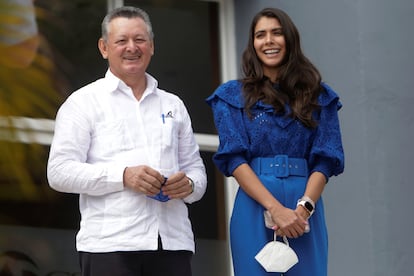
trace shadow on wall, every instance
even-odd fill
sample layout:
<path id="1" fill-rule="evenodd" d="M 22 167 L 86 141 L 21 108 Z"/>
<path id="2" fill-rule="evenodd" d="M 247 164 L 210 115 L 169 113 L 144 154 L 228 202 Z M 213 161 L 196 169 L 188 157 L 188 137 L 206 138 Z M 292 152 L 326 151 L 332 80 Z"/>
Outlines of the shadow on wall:
<path id="1" fill-rule="evenodd" d="M 22 252 L 16 251 L 7 251 L 0 254 L 0 276 L 38 276 L 42 275 L 39 271 L 38 265 L 29 256 Z M 76 276 L 81 274 L 77 272 L 74 273 L 62 271 L 52 271 L 44 274 L 46 276 Z"/>

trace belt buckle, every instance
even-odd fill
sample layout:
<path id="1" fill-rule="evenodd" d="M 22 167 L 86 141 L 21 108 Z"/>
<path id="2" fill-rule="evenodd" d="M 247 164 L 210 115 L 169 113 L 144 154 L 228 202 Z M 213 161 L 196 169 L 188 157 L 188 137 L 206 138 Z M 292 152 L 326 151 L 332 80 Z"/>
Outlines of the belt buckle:
<path id="1" fill-rule="evenodd" d="M 277 177 L 288 177 L 289 175 L 289 159 L 287 155 L 276 155 L 274 158 L 274 172 Z"/>

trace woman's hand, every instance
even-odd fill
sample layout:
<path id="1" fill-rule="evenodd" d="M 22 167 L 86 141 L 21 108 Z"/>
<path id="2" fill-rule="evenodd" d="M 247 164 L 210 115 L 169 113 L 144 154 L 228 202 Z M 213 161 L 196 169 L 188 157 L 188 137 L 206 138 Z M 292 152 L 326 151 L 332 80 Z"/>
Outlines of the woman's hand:
<path id="1" fill-rule="evenodd" d="M 297 210 L 293 210 L 285 207 L 281 207 L 281 208 L 269 210 L 272 218 L 276 225 L 275 230 L 277 235 L 282 236 L 286 236 L 289 238 L 296 238 L 302 236 L 305 232 L 306 227 L 308 224 L 307 219 Z"/>

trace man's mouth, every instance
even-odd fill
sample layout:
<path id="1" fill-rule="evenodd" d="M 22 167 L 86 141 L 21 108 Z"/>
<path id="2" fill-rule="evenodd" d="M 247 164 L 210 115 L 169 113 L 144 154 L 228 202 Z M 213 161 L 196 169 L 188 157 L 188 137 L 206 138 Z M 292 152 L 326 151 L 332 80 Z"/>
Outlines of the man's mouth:
<path id="1" fill-rule="evenodd" d="M 132 61 L 135 60 L 137 60 L 141 57 L 139 56 L 126 56 L 128 57 L 124 57 L 124 59 Z"/>

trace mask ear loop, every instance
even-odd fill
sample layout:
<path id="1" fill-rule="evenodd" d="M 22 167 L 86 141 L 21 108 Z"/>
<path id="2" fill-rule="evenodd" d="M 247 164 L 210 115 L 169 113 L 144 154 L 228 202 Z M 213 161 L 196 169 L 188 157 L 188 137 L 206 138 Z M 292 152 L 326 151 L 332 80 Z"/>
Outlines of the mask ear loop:
<path id="1" fill-rule="evenodd" d="M 286 236 L 283 236 L 283 241 L 284 241 L 286 245 L 290 247 L 288 240 Z"/>
<path id="2" fill-rule="evenodd" d="M 286 245 L 290 247 L 287 237 L 284 235 L 282 237 L 283 241 Z M 277 241 L 277 235 L 275 230 L 274 233 L 274 241 Z"/>

